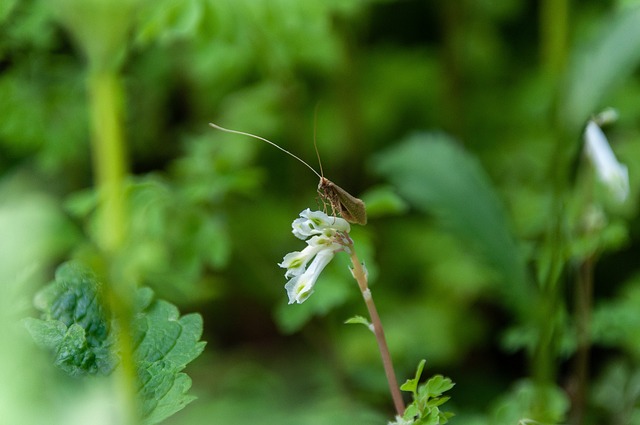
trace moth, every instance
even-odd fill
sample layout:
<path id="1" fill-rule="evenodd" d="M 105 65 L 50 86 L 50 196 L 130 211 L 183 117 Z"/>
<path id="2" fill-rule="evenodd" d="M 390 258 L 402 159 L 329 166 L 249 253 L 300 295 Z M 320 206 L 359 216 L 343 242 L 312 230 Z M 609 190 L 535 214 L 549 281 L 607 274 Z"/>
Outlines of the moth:
<path id="1" fill-rule="evenodd" d="M 324 177 L 322 166 L 314 138 L 314 145 L 320 166 L 320 174 L 306 162 L 294 154 L 265 138 L 250 133 L 224 128 L 212 123 L 208 123 L 212 127 L 222 131 L 251 137 L 266 142 L 296 159 L 309 168 L 320 180 L 317 189 L 318 194 L 324 205 L 329 204 L 332 210 L 334 217 L 337 213 L 346 220 L 352 223 L 363 225 L 367 223 L 366 209 L 364 202 L 360 199 L 350 194 L 345 190 L 328 179 Z"/>

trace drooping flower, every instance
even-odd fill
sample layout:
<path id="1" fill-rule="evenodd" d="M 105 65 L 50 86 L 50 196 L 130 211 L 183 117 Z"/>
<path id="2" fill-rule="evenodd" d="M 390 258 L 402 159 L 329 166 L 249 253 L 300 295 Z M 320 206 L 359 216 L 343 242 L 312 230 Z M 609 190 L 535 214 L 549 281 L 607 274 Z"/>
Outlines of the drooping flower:
<path id="1" fill-rule="evenodd" d="M 322 212 L 306 209 L 300 213 L 300 217 L 292 223 L 292 231 L 295 236 L 307 242 L 307 246 L 303 250 L 289 253 L 285 256 L 279 266 L 287 269 L 284 276 L 290 279 L 285 286 L 289 300 L 289 304 L 304 302 L 311 294 L 319 275 L 338 251 L 348 251 L 351 241 L 348 234 L 350 228 L 349 222 L 341 218 L 331 217 Z"/>
<path id="2" fill-rule="evenodd" d="M 587 125 L 584 134 L 586 155 L 592 163 L 601 182 L 606 185 L 619 202 L 624 202 L 629 194 L 629 183 L 628 170 L 626 166 L 618 161 L 602 130 L 594 120 L 590 120 Z"/>
<path id="3" fill-rule="evenodd" d="M 295 302 L 299 304 L 303 302 L 310 296 L 313 291 L 313 288 L 320 274 L 327 264 L 332 260 L 335 253 L 333 251 L 323 250 L 317 254 L 307 269 L 301 274 L 296 276 L 289 280 L 285 286 L 289 299 L 289 304 Z"/>

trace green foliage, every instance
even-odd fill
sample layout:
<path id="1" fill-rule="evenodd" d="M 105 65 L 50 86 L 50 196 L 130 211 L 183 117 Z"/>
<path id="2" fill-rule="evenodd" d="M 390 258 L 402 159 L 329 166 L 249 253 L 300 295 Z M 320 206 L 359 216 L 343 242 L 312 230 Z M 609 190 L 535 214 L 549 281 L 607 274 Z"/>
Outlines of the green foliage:
<path id="1" fill-rule="evenodd" d="M 159 297 L 192 310 L 205 311 L 214 352 L 191 373 L 200 401 L 171 419 L 172 424 L 226 423 L 381 423 L 390 413 L 387 388 L 371 335 L 341 322 L 362 311 L 361 299 L 341 253 L 322 275 L 313 298 L 302 305 L 286 306 L 283 275 L 275 264 L 294 247 L 288 225 L 300 209 L 313 208 L 317 179 L 304 167 L 264 144 L 209 129 L 207 121 L 265 136 L 314 164 L 314 108 L 318 105 L 317 142 L 326 176 L 367 203 L 370 224 L 351 233 L 371 273 L 372 287 L 399 374 L 412 373 L 416 358 L 427 358 L 434 369 L 456 370 L 456 423 L 475 424 L 574 422 L 565 392 L 554 385 L 575 379 L 573 365 L 583 323 L 576 298 L 585 266 L 592 265 L 593 286 L 587 345 L 598 349 L 588 370 L 597 383 L 587 393 L 585 423 L 637 423 L 637 376 L 640 348 L 635 330 L 639 327 L 637 198 L 640 170 L 639 12 L 637 1 L 579 2 L 544 0 L 539 5 L 516 0 L 468 2 L 272 0 L 0 0 L 0 305 L 1 413 L 12 423 L 64 422 L 90 405 L 91 397 L 67 392 L 68 382 L 99 381 L 96 377 L 67 380 L 49 369 L 15 321 L 31 315 L 33 293 L 50 279 L 49 271 L 65 257 L 102 265 L 132 287 L 151 287 Z M 117 364 L 118 339 L 105 305 L 88 303 L 110 288 L 79 271 L 76 277 L 52 284 L 35 297 L 44 319 L 26 321 L 38 344 L 49 347 L 59 367 L 77 375 L 109 373 Z M 134 295 L 136 341 L 148 333 L 160 351 L 139 368 L 148 421 L 157 421 L 190 400 L 183 365 L 199 351 L 195 325 L 144 289 Z M 631 195 L 622 207 L 606 202 L 580 153 L 584 120 L 608 106 L 618 109 L 620 120 L 605 131 L 617 156 L 629 167 Z M 119 226 L 104 223 L 103 170 L 117 170 L 124 181 Z M 119 162 L 96 151 L 95 139 L 121 134 L 125 149 Z M 114 103 L 94 102 L 95 71 L 109 72 L 119 90 L 107 91 Z M 173 353 L 159 335 L 176 336 L 178 323 L 184 331 L 183 351 Z M 101 249 L 100 234 L 123 233 L 123 243 L 109 253 Z M 547 377 L 522 378 L 546 369 Z M 122 118 L 118 127 L 107 117 Z"/>
<path id="2" fill-rule="evenodd" d="M 196 189 L 177 187 L 159 176 L 148 176 L 131 182 L 127 187 L 128 229 L 123 249 L 128 254 L 128 271 L 135 280 L 151 287 L 162 296 L 181 301 L 210 298 L 216 296 L 217 282 L 214 278 L 204 276 L 207 269 L 218 270 L 224 267 L 229 260 L 231 244 L 224 218 L 220 215 L 215 215 L 215 203 L 201 199 L 219 191 L 222 198 L 228 190 L 222 182 L 208 186 L 206 195 L 195 193 Z M 68 211 L 84 222 L 88 232 L 94 235 L 99 226 L 98 199 L 94 191 L 86 191 L 70 196 L 66 204 Z M 92 254 L 91 245 L 78 247 L 83 256 Z"/>
<path id="3" fill-rule="evenodd" d="M 411 404 L 407 407 L 402 418 L 390 424 L 406 425 L 411 424 L 432 425 L 445 424 L 453 415 L 453 413 L 441 411 L 440 407 L 451 398 L 447 396 L 442 396 L 442 394 L 451 389 L 455 384 L 448 378 L 438 375 L 433 376 L 425 383 L 420 385 L 419 382 L 426 360 L 423 359 L 419 364 L 414 378 L 408 380 L 401 386 L 401 390 L 411 392 L 413 400 Z"/>
<path id="4" fill-rule="evenodd" d="M 562 424 L 570 405 L 567 395 L 559 388 L 554 386 L 543 387 L 527 380 L 516 383 L 509 393 L 498 399 L 492 408 L 487 424 L 495 425 L 522 424 L 541 422 L 547 424 Z"/>
<path id="5" fill-rule="evenodd" d="M 362 316 L 358 315 L 350 318 L 345 321 L 345 324 L 359 324 L 363 325 L 369 329 L 372 330 L 372 325 L 369 320 Z"/>
<path id="6" fill-rule="evenodd" d="M 92 272 L 78 263 L 65 263 L 57 269 L 55 281 L 41 291 L 36 300 L 36 305 L 42 312 L 42 319 L 25 319 L 26 326 L 37 344 L 51 351 L 56 365 L 71 376 L 108 375 L 117 367 L 117 351 L 119 336 L 112 319 L 105 306 L 105 289 Z M 164 300 L 154 300 L 153 293 L 149 288 L 140 288 L 135 295 L 132 329 L 136 348 L 134 353 L 139 384 L 138 393 L 141 404 L 141 416 L 146 424 L 158 423 L 181 409 L 196 398 L 186 393 L 191 386 L 191 379 L 181 371 L 203 351 L 205 343 L 200 341 L 202 330 L 202 317 L 197 314 L 189 314 L 181 317 L 176 307 Z"/>
<path id="7" fill-rule="evenodd" d="M 634 277 L 623 285 L 616 297 L 601 302 L 596 305 L 591 330 L 592 338 L 595 343 L 608 347 L 617 347 L 625 351 L 634 359 L 640 359 L 640 342 L 637 337 L 636 331 L 640 328 L 640 318 L 638 314 L 640 307 L 640 281 L 638 277 Z"/>
<path id="8" fill-rule="evenodd" d="M 617 424 L 636 424 L 640 423 L 640 371 L 637 366 L 633 366 L 622 360 L 618 360 L 607 366 L 594 386 L 593 393 L 594 404 L 601 409 L 603 413 L 601 416 L 603 423 Z"/>
<path id="9" fill-rule="evenodd" d="M 531 293 L 523 259 L 511 234 L 505 212 L 487 176 L 475 159 L 455 144 L 454 140 L 443 134 L 414 134 L 389 151 L 379 156 L 375 163 L 377 171 L 391 180 L 397 187 L 400 193 L 422 211 L 432 213 L 444 227 L 454 233 L 477 252 L 479 256 L 498 272 L 503 283 L 502 291 L 506 296 L 506 304 L 520 314 L 530 307 Z"/>
<path id="10" fill-rule="evenodd" d="M 600 109 L 604 98 L 610 91 L 635 69 L 640 61 L 640 10 L 636 7 L 629 7 L 620 9 L 620 12 L 607 19 L 596 34 L 592 34 L 590 42 L 582 46 L 576 53 L 566 77 L 567 84 L 563 95 L 559 121 L 568 128 L 571 133 L 575 133 L 581 129 L 586 119 Z"/>
<path id="11" fill-rule="evenodd" d="M 198 314 L 180 315 L 177 308 L 172 304 L 162 300 L 153 301 L 153 292 L 143 287 L 137 297 L 141 314 L 137 314 L 133 323 L 134 339 L 136 347 L 135 354 L 140 383 L 139 396 L 142 401 L 142 415 L 145 424 L 154 424 L 160 422 L 183 408 L 196 397 L 186 394 L 191 386 L 191 379 L 182 370 L 204 350 L 205 343 L 199 340 L 202 333 L 202 317 Z"/>
<path id="12" fill-rule="evenodd" d="M 104 308 L 100 285 L 93 274 L 84 267 L 74 263 L 69 263 L 61 265 L 56 272 L 55 282 L 44 288 L 38 295 L 35 302 L 37 307 L 42 313 L 42 319 L 27 319 L 26 326 L 37 344 L 53 352 L 55 364 L 71 376 L 80 376 L 90 374 L 109 374 L 115 366 L 116 360 L 112 353 L 114 333 L 110 331 L 110 322 Z"/>
<path id="13" fill-rule="evenodd" d="M 396 193 L 393 187 L 387 186 L 379 186 L 368 190 L 361 198 L 365 201 L 368 217 L 397 215 L 401 215 L 407 212 L 409 208 L 408 203 Z"/>

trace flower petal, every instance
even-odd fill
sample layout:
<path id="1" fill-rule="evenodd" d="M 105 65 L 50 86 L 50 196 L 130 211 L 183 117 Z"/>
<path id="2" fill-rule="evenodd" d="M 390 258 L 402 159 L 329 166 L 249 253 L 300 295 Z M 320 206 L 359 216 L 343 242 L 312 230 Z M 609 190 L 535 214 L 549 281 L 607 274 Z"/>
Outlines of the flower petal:
<path id="1" fill-rule="evenodd" d="M 346 220 L 336 217 L 331 217 L 320 211 L 310 211 L 310 209 L 306 209 L 300 213 L 300 218 L 295 219 L 292 225 L 292 233 L 298 238 L 303 240 L 310 236 L 321 234 L 328 230 L 334 233 L 337 231 L 346 232 L 350 232 L 350 225 Z"/>
<path id="2" fill-rule="evenodd" d="M 316 255 L 309 267 L 302 274 L 291 279 L 285 286 L 289 300 L 289 304 L 295 303 L 303 303 L 313 292 L 313 288 L 321 272 L 331 260 L 334 255 L 334 251 L 323 250 Z"/>
<path id="3" fill-rule="evenodd" d="M 585 130 L 585 150 L 588 157 L 593 164 L 600 180 L 610 189 L 618 201 L 623 202 L 627 197 L 629 193 L 629 185 L 628 170 L 626 166 L 618 162 L 604 134 L 598 125 L 593 121 L 589 121 Z"/>

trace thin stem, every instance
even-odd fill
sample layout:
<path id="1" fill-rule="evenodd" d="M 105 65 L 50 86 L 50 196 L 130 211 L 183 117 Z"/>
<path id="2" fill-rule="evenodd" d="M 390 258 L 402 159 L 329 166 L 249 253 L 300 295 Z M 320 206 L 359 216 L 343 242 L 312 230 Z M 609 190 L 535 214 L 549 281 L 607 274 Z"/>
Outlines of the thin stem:
<path id="1" fill-rule="evenodd" d="M 575 392 L 570 421 L 573 424 L 582 424 L 586 411 L 590 346 L 590 328 L 592 304 L 593 292 L 593 276 L 594 260 L 593 256 L 588 256 L 580 266 L 575 295 L 575 311 L 577 326 L 577 334 L 578 344 L 574 367 Z"/>
<path id="2" fill-rule="evenodd" d="M 571 160 L 566 141 L 569 137 L 563 124 L 557 121 L 558 115 L 555 110 L 557 101 L 555 98 L 551 111 L 553 119 L 551 123 L 554 130 L 554 155 L 552 155 L 551 174 L 552 199 L 549 226 L 546 233 L 545 239 L 549 252 L 542 261 L 546 271 L 539 283 L 541 305 L 535 318 L 538 329 L 538 338 L 531 356 L 531 369 L 537 388 L 535 399 L 536 421 L 547 422 L 552 417 L 545 389 L 556 381 L 557 373 L 558 347 L 560 335 L 563 306 L 561 295 L 563 290 L 562 279 L 566 264 L 565 259 L 567 246 L 565 201 L 569 182 L 569 172 Z M 548 78 L 550 83 L 557 89 L 565 65 L 567 54 L 568 26 L 570 11 L 569 0 L 543 0 L 540 5 L 539 23 L 540 27 L 541 72 Z"/>
<path id="3" fill-rule="evenodd" d="M 368 289 L 367 277 L 352 244 L 350 248 L 351 252 L 350 256 L 353 266 L 353 275 L 358 283 L 368 310 L 376 339 L 382 359 L 385 372 L 397 414 L 401 417 L 406 409 L 399 388 L 394 370 L 392 361 L 384 333 L 383 327 L 369 288 Z"/>

